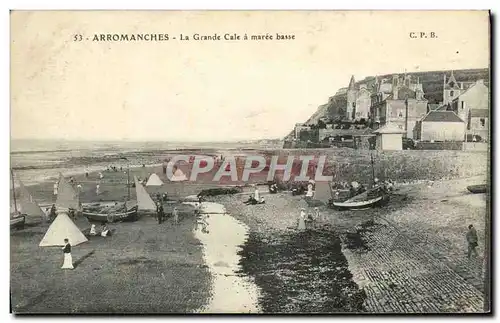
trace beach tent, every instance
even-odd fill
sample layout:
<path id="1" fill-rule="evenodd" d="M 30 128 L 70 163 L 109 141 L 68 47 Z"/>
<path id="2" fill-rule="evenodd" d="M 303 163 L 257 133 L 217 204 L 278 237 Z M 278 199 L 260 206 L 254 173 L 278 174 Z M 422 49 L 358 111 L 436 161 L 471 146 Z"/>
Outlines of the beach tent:
<path id="1" fill-rule="evenodd" d="M 174 173 L 171 179 L 169 180 L 174 181 L 186 181 L 187 179 L 186 175 L 184 174 L 180 168 L 177 168 Z"/>
<path id="2" fill-rule="evenodd" d="M 89 241 L 83 234 L 80 230 L 69 217 L 66 213 L 60 213 L 53 222 L 48 229 L 45 235 L 38 246 L 44 247 L 55 246 L 64 246 L 64 239 L 68 238 L 70 245 L 75 246 L 84 242 Z"/>
<path id="3" fill-rule="evenodd" d="M 149 178 L 146 184 L 146 186 L 159 186 L 163 185 L 163 183 L 159 176 L 155 173 L 153 173 Z"/>
<path id="4" fill-rule="evenodd" d="M 155 211 L 156 210 L 156 206 L 154 202 L 146 190 L 138 180 L 136 176 L 134 176 L 135 186 L 136 190 L 136 194 L 138 209 L 141 210 Z"/>
<path id="5" fill-rule="evenodd" d="M 20 189 L 20 200 L 19 202 L 20 206 L 20 210 L 22 213 L 27 215 L 31 218 L 39 218 L 46 219 L 47 215 L 43 211 L 38 204 L 34 199 L 22 182 L 19 179 Z"/>
<path id="6" fill-rule="evenodd" d="M 316 182 L 315 185 L 314 199 L 322 201 L 322 202 L 327 203 L 328 201 L 332 197 L 331 192 L 330 183 L 325 181 L 320 181 L 322 182 Z"/>
<path id="7" fill-rule="evenodd" d="M 59 209 L 64 209 L 66 210 L 70 208 L 77 210 L 79 209 L 79 196 L 78 194 L 71 185 L 63 176 L 60 172 L 58 188 L 58 193 L 56 203 L 56 207 Z"/>

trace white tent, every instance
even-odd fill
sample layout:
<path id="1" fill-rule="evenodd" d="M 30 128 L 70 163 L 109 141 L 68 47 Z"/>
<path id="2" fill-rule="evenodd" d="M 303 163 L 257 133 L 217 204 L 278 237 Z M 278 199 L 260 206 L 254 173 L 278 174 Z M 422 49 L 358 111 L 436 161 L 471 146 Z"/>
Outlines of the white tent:
<path id="1" fill-rule="evenodd" d="M 134 176 L 135 186 L 136 190 L 136 194 L 138 209 L 141 210 L 152 210 L 150 211 L 156 210 L 156 206 L 154 202 L 146 190 L 138 180 L 136 176 Z"/>
<path id="2" fill-rule="evenodd" d="M 84 242 L 89 241 L 83 234 L 80 230 L 69 217 L 66 213 L 60 213 L 53 222 L 48 229 L 45 235 L 38 246 L 44 247 L 55 246 L 64 246 L 64 239 L 68 238 L 70 245 L 75 246 Z"/>
<path id="3" fill-rule="evenodd" d="M 146 184 L 146 186 L 159 186 L 163 185 L 163 183 L 159 176 L 155 173 L 153 173 L 149 178 Z"/>
<path id="4" fill-rule="evenodd" d="M 184 174 L 180 168 L 177 168 L 177 169 L 174 173 L 171 179 L 169 180 L 174 181 L 186 181 L 187 179 L 186 175 Z"/>

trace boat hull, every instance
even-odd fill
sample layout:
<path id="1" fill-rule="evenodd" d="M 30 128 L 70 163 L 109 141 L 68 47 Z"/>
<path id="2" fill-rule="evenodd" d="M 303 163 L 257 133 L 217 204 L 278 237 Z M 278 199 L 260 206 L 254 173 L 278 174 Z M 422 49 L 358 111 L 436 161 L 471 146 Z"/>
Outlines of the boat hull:
<path id="1" fill-rule="evenodd" d="M 129 221 L 134 221 L 138 219 L 138 209 L 139 208 L 135 207 L 130 210 L 120 213 L 111 213 L 107 214 L 103 213 L 97 213 L 85 211 L 86 210 L 82 211 L 82 215 L 86 217 L 90 221 L 100 222 L 105 223 L 109 223 Z"/>
<path id="2" fill-rule="evenodd" d="M 332 202 L 332 206 L 335 208 L 340 209 L 353 209 L 351 210 L 360 209 L 364 209 L 369 208 L 380 205 L 382 203 L 386 200 L 386 196 L 379 196 L 377 197 L 372 199 L 361 201 L 356 201 L 336 202 Z"/>
<path id="3" fill-rule="evenodd" d="M 18 216 L 20 217 L 12 218 L 10 220 L 10 225 L 11 229 L 14 228 L 15 228 L 19 229 L 24 228 L 25 222 L 25 216 Z"/>
<path id="4" fill-rule="evenodd" d="M 480 185 L 475 185 L 467 186 L 467 189 L 472 193 L 477 194 L 486 193 L 488 189 L 486 184 L 482 184 Z"/>

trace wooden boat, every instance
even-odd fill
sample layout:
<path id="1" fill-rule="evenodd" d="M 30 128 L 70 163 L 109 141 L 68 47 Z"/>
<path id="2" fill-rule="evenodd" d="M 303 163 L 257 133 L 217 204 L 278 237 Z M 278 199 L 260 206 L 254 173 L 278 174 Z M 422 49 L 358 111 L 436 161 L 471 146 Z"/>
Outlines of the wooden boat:
<path id="1" fill-rule="evenodd" d="M 129 221 L 134 221 L 138 219 L 138 207 L 137 205 L 124 212 L 99 213 L 86 210 L 82 210 L 82 215 L 86 217 L 90 221 L 100 222 L 105 223 L 109 223 Z"/>
<path id="2" fill-rule="evenodd" d="M 376 185 L 374 187 L 354 196 L 351 196 L 350 192 L 347 190 L 332 190 L 332 198 L 329 202 L 329 206 L 333 208 L 340 209 L 363 209 L 381 205 L 388 201 L 389 195 L 386 188 L 382 186 Z M 372 178 L 372 182 L 375 183 L 374 165 L 373 156 L 371 155 Z M 333 192 L 335 191 L 335 195 Z"/>
<path id="3" fill-rule="evenodd" d="M 25 216 L 23 215 L 19 215 L 21 216 L 11 217 L 10 222 L 10 227 L 11 229 L 15 228 L 20 229 L 24 228 L 25 222 Z"/>
<path id="4" fill-rule="evenodd" d="M 478 184 L 480 185 L 475 185 L 467 186 L 467 188 L 470 192 L 475 194 L 486 193 L 488 189 L 487 184 Z"/>

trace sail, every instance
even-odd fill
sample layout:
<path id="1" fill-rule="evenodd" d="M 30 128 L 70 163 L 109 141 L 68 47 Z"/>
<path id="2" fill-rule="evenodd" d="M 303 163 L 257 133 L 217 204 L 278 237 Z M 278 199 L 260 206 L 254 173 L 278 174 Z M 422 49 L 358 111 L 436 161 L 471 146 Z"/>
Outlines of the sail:
<path id="1" fill-rule="evenodd" d="M 79 197 L 77 193 L 68 181 L 64 178 L 62 174 L 60 173 L 59 183 L 58 188 L 58 193 L 56 203 L 57 208 L 67 209 L 72 208 L 76 210 L 79 209 Z"/>
<path id="2" fill-rule="evenodd" d="M 146 190 L 138 180 L 136 176 L 134 176 L 135 186 L 136 190 L 136 194 L 138 209 L 141 210 L 149 210 L 153 211 L 156 210 L 156 206 L 154 202 Z"/>
<path id="3" fill-rule="evenodd" d="M 24 185 L 21 180 L 19 180 L 20 188 L 19 203 L 21 207 L 21 212 L 29 216 L 36 217 L 41 217 L 46 218 L 46 215 Z"/>
<path id="4" fill-rule="evenodd" d="M 319 200 L 326 203 L 332 196 L 331 194 L 330 183 L 325 181 L 320 181 L 315 183 L 315 188 L 314 199 Z"/>

